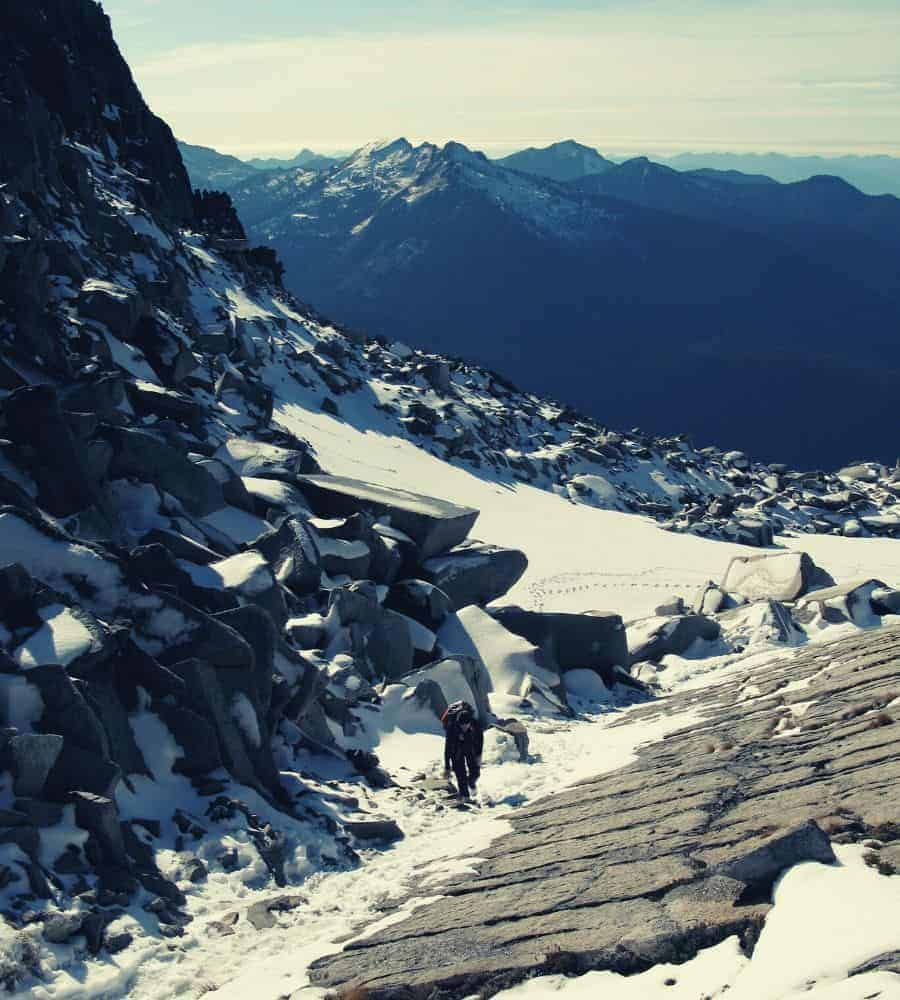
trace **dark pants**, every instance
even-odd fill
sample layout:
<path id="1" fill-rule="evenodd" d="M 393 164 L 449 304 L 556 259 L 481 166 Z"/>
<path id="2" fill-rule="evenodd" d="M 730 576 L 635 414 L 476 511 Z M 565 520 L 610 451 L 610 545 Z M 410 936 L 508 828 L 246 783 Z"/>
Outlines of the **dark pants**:
<path id="1" fill-rule="evenodd" d="M 451 761 L 456 778 L 459 797 L 466 797 L 474 791 L 480 772 L 475 748 L 466 741 L 452 756 Z"/>

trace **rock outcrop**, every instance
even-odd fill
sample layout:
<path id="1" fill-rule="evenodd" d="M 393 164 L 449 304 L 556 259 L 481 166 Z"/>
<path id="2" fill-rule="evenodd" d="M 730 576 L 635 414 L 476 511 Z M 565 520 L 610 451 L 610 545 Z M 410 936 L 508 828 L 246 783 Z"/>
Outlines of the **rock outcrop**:
<path id="1" fill-rule="evenodd" d="M 606 968 L 626 975 L 660 962 L 680 962 L 734 934 L 746 950 L 751 952 L 770 906 L 773 881 L 787 868 L 802 861 L 833 862 L 831 841 L 876 843 L 876 852 L 895 852 L 900 838 L 897 822 L 900 728 L 896 720 L 900 633 L 895 628 L 759 665 L 727 681 L 671 698 L 664 711 L 692 710 L 701 720 L 640 750 L 636 764 L 581 783 L 558 795 L 524 807 L 512 816 L 513 831 L 479 854 L 473 875 L 457 876 L 442 891 L 453 899 L 422 905 L 407 918 L 354 941 L 344 951 L 314 963 L 312 981 L 320 987 L 362 986 L 377 1000 L 439 990 L 442 997 L 488 996 L 536 972 L 558 972 L 564 955 L 568 974 Z M 649 723 L 663 709 L 659 704 L 636 709 Z"/>

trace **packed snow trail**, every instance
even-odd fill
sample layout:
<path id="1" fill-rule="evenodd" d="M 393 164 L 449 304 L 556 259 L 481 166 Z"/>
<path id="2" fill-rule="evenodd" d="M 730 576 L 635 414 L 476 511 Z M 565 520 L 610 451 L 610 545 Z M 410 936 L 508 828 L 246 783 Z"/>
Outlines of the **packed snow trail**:
<path id="1" fill-rule="evenodd" d="M 158 942 L 142 952 L 101 960 L 91 966 L 82 982 L 62 972 L 51 985 L 33 988 L 33 1000 L 127 996 L 140 1000 L 157 1000 L 161 997 L 192 996 L 202 987 L 219 1000 L 274 1000 L 305 986 L 308 963 L 335 949 L 342 941 L 366 925 L 381 926 L 400 919 L 450 875 L 468 871 L 479 850 L 510 829 L 508 820 L 518 806 L 550 794 L 587 777 L 628 764 L 641 742 L 658 739 L 692 720 L 690 711 L 670 717 L 662 715 L 655 724 L 627 725 L 630 709 L 596 705 L 593 714 L 574 720 L 541 719 L 530 725 L 532 763 L 518 763 L 510 745 L 493 730 L 486 735 L 485 766 L 478 793 L 479 807 L 459 812 L 449 800 L 441 811 L 424 808 L 413 787 L 376 794 L 381 811 L 398 819 L 407 837 L 389 850 L 365 851 L 361 868 L 314 875 L 299 887 L 284 891 L 301 893 L 307 901 L 296 910 L 278 916 L 278 926 L 258 933 L 246 922 L 245 909 L 255 901 L 278 894 L 278 889 L 247 890 L 241 897 L 217 895 L 212 881 L 203 895 L 191 897 L 195 921 L 183 946 Z M 217 937 L 202 926 L 237 909 L 241 914 L 232 936 Z M 430 758 L 417 747 L 422 762 L 428 761 L 437 773 L 442 757 L 441 739 L 430 736 Z M 402 784 L 416 771 L 395 775 Z M 299 995 L 321 996 L 318 990 Z"/>

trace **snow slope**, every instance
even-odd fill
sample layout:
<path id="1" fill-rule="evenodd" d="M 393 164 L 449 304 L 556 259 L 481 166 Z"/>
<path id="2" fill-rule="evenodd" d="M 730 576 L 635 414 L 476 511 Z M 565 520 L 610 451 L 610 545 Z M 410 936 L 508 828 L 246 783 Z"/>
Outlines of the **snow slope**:
<path id="1" fill-rule="evenodd" d="M 276 407 L 276 421 L 314 444 L 322 465 L 335 474 L 350 475 L 389 485 L 435 493 L 452 501 L 482 511 L 472 534 L 486 542 L 523 549 L 530 560 L 527 572 L 503 602 L 546 611 L 612 610 L 629 619 L 651 614 L 655 606 L 675 593 L 691 601 L 697 588 L 709 579 L 720 581 L 731 557 L 753 551 L 742 546 L 685 535 L 661 532 L 652 518 L 589 507 L 521 482 L 499 482 L 438 459 L 406 438 L 398 437 L 358 400 L 353 407 L 343 402 L 344 421 L 286 401 Z M 883 577 L 889 585 L 900 581 L 900 546 L 889 539 L 857 539 L 805 534 L 778 540 L 785 546 L 807 552 L 840 581 L 867 575 Z"/>

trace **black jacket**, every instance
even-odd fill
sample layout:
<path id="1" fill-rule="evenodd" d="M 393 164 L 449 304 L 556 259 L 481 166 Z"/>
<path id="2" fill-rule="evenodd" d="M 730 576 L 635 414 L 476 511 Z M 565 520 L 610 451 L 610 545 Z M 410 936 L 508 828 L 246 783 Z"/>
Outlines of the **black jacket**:
<path id="1" fill-rule="evenodd" d="M 461 754 L 478 759 L 482 757 L 484 732 L 481 722 L 475 717 L 474 713 L 464 716 L 457 713 L 448 713 L 444 718 L 445 732 L 445 767 L 449 769 L 454 759 Z"/>

